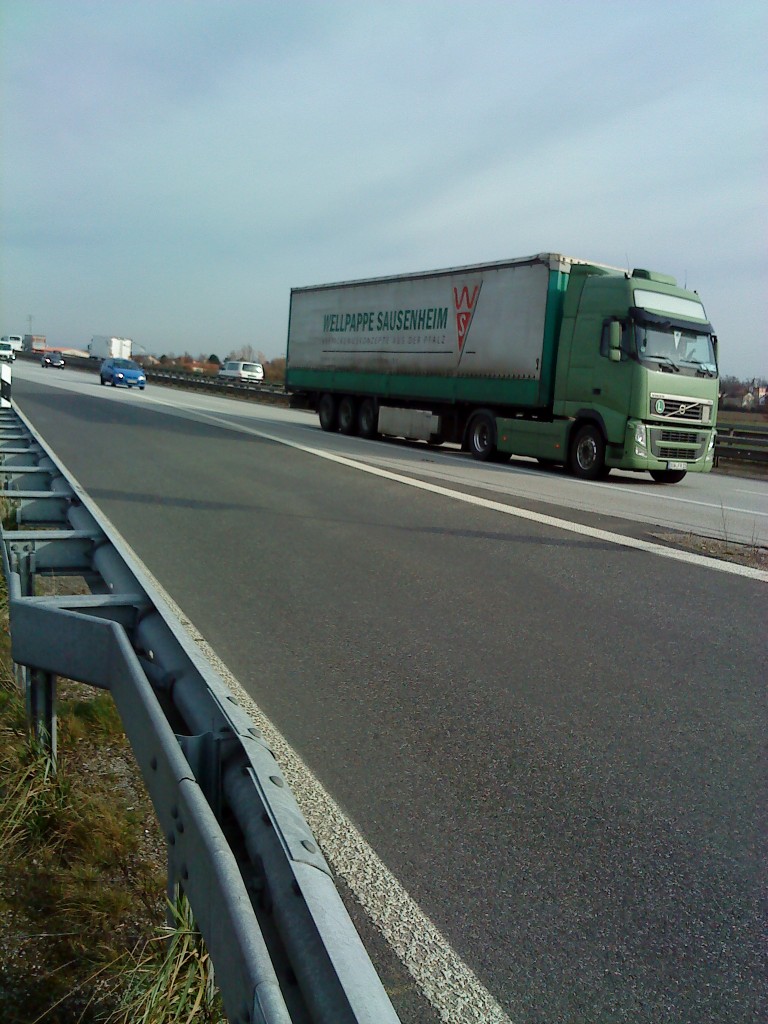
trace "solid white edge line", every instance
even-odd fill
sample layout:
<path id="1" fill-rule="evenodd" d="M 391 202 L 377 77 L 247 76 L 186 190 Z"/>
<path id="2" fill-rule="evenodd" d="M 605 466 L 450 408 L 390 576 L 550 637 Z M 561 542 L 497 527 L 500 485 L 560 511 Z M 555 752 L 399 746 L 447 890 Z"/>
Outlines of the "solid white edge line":
<path id="1" fill-rule="evenodd" d="M 447 1024 L 512 1024 L 511 1020 L 491 994 L 390 871 L 298 754 L 288 743 L 203 639 L 199 637 L 198 645 L 235 693 L 243 707 L 262 731 L 268 746 L 273 752 L 323 852 L 336 874 L 343 878 L 368 916 L 413 979 L 416 986 Z"/>
<path id="2" fill-rule="evenodd" d="M 204 417 L 233 430 L 250 434 L 365 473 L 479 507 L 611 544 L 638 550 L 664 558 L 768 583 L 768 571 L 738 564 L 587 526 L 473 495 L 369 465 L 348 457 L 333 454 L 250 427 L 232 422 L 208 413 L 201 413 Z"/>
<path id="3" fill-rule="evenodd" d="M 213 667 L 261 732 L 283 771 L 297 801 L 330 866 L 343 878 L 373 923 L 414 980 L 414 984 L 447 1024 L 514 1024 L 504 1010 L 393 875 L 309 768 L 225 665 L 182 609 L 178 606 L 96 502 L 39 435 L 29 419 L 16 406 L 15 411 L 57 465 L 63 470 L 74 492 L 92 514 L 142 585 L 148 588 L 175 634 L 182 630 L 192 645 L 184 648 L 191 657 L 201 656 Z"/>

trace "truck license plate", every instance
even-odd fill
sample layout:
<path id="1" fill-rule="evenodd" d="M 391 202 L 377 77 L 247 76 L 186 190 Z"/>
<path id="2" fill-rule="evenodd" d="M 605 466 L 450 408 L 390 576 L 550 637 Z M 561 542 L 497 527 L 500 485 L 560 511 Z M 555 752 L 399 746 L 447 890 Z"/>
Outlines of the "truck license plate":
<path id="1" fill-rule="evenodd" d="M 677 461 L 673 462 L 668 462 L 668 470 L 685 470 L 687 467 L 686 463 Z"/>

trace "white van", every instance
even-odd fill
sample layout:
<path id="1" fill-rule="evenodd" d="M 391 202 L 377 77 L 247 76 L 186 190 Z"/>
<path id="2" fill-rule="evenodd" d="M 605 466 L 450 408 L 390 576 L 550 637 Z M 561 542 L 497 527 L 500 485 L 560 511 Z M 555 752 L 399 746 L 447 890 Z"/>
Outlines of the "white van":
<path id="1" fill-rule="evenodd" d="M 0 341 L 0 361 L 13 362 L 16 357 L 15 352 L 10 341 L 4 339 Z"/>
<path id="2" fill-rule="evenodd" d="M 264 371 L 261 363 L 240 361 L 228 361 L 219 369 L 218 378 L 235 382 L 262 382 L 264 379 Z"/>
<path id="3" fill-rule="evenodd" d="M 0 337 L 0 342 L 6 342 L 10 344 L 14 352 L 18 352 L 22 350 L 23 340 L 22 336 L 18 335 L 8 335 Z"/>

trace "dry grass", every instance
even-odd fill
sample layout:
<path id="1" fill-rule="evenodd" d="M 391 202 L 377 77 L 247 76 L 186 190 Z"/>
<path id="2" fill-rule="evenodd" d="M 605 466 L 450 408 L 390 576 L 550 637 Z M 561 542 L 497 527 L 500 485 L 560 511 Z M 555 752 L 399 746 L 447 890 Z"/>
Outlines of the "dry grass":
<path id="1" fill-rule="evenodd" d="M 173 908 L 173 927 L 145 945 L 140 955 L 135 958 L 128 973 L 130 978 L 118 1011 L 109 1018 L 109 1024 L 157 1024 L 168 1021 L 202 1024 L 224 1024 L 222 1006 L 215 986 L 213 965 L 194 923 L 188 902 L 182 897 Z"/>
<path id="2" fill-rule="evenodd" d="M 57 771 L 43 748 L 29 742 L 23 696 L 13 675 L 4 582 L 0 573 L 0 820 L 0 1019 L 6 1024 L 79 1024 L 190 1021 L 206 1024 L 221 1020 L 210 963 L 184 903 L 177 911 L 177 929 L 164 929 L 166 874 L 164 842 L 110 694 L 59 679 Z"/>

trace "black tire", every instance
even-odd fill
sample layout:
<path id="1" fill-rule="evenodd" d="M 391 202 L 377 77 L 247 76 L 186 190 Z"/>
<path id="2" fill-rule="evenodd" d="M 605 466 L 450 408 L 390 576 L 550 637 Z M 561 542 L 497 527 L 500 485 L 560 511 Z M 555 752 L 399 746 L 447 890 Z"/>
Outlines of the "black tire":
<path id="1" fill-rule="evenodd" d="M 469 450 L 473 458 L 482 462 L 492 461 L 496 454 L 496 427 L 494 418 L 492 414 L 483 412 L 475 415 L 471 420 L 468 431 L 468 438 Z"/>
<path id="2" fill-rule="evenodd" d="M 663 484 L 674 484 L 683 480 L 687 473 L 687 470 L 651 470 L 650 475 L 656 483 Z"/>
<path id="3" fill-rule="evenodd" d="M 356 434 L 358 429 L 357 406 L 355 399 L 350 396 L 343 396 L 339 402 L 338 411 L 338 417 L 339 431 L 343 434 L 350 436 Z"/>
<path id="4" fill-rule="evenodd" d="M 329 393 L 324 393 L 321 398 L 318 407 L 318 413 L 321 429 L 327 432 L 335 432 L 338 428 L 338 407 L 335 396 Z"/>
<path id="5" fill-rule="evenodd" d="M 102 377 L 100 377 L 100 384 L 103 386 L 107 385 L 106 384 L 106 380 Z"/>
<path id="6" fill-rule="evenodd" d="M 360 404 L 358 411 L 358 432 L 361 437 L 368 439 L 378 439 L 378 412 L 377 405 L 374 399 L 370 398 L 365 398 Z"/>
<path id="7" fill-rule="evenodd" d="M 594 424 L 587 424 L 578 429 L 571 443 L 569 465 L 573 474 L 580 479 L 594 480 L 604 478 L 610 472 L 605 465 L 605 457 L 606 445 L 601 429 Z"/>

